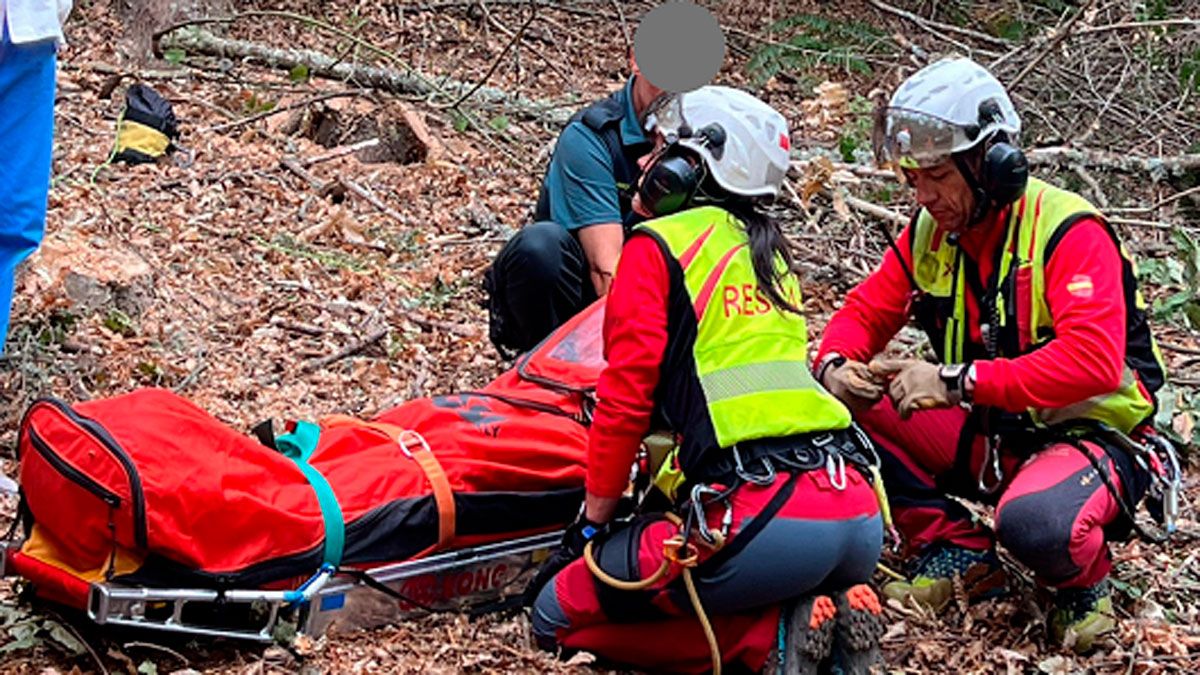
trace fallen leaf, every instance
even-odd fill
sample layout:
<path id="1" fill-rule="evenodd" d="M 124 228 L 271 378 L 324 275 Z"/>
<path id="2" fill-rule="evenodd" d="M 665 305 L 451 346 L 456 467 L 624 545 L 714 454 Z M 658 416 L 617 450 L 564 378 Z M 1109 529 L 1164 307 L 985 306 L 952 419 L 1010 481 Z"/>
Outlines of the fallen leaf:
<path id="1" fill-rule="evenodd" d="M 596 656 L 586 651 L 580 651 L 567 660 L 565 664 L 567 666 L 579 666 L 590 665 L 596 661 Z"/>

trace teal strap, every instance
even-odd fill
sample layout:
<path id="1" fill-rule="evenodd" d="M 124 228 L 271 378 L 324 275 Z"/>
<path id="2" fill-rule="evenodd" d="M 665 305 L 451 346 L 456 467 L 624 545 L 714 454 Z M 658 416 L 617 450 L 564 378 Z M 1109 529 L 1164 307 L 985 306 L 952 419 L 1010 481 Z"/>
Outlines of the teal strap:
<path id="1" fill-rule="evenodd" d="M 316 449 L 320 434 L 320 426 L 309 422 L 298 421 L 293 432 L 276 438 L 276 446 L 281 453 L 293 460 L 304 474 L 316 494 L 324 522 L 325 535 L 324 562 L 335 566 L 340 564 L 343 555 L 345 540 L 345 526 L 342 510 L 330 485 L 326 479 L 308 460 Z"/>

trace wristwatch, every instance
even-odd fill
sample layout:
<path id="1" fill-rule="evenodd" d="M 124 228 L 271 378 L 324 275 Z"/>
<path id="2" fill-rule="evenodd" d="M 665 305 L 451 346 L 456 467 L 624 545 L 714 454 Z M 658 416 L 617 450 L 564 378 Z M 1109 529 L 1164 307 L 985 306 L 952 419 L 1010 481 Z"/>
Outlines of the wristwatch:
<path id="1" fill-rule="evenodd" d="M 951 402 L 956 404 L 968 402 L 965 383 L 969 368 L 968 364 L 959 363 L 957 364 L 944 365 L 939 368 L 939 376 L 946 388 Z"/>
<path id="2" fill-rule="evenodd" d="M 817 382 L 825 387 L 824 378 L 825 374 L 832 368 L 839 368 L 847 362 L 847 358 L 836 352 L 831 352 L 822 359 L 817 368 L 816 377 Z"/>

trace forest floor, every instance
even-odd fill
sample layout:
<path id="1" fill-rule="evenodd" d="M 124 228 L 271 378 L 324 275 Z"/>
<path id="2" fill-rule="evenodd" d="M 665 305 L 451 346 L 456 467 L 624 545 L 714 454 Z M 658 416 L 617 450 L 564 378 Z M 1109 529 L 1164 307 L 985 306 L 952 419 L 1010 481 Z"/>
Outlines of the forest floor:
<path id="1" fill-rule="evenodd" d="M 118 2 L 77 2 L 60 62 L 56 145 L 46 242 L 19 279 L 7 354 L 0 360 L 0 470 L 15 477 L 16 425 L 29 402 L 45 394 L 77 402 L 151 386 L 174 389 L 238 430 L 267 418 L 314 418 L 334 412 L 366 417 L 416 397 L 480 386 L 505 368 L 488 341 L 481 275 L 504 240 L 527 221 L 558 125 L 470 97 L 381 93 L 359 83 L 313 78 L 308 68 L 272 69 L 250 61 L 173 47 L 157 59 L 149 53 L 149 26 L 240 11 L 242 19 L 206 30 L 279 49 L 303 46 L 351 63 L 415 69 L 443 86 L 445 77 L 559 105 L 563 114 L 620 86 L 626 77 L 625 46 L 650 2 L 438 2 L 286 0 L 225 6 L 190 4 L 173 16 Z M 841 297 L 874 266 L 885 247 L 869 205 L 907 214 L 912 195 L 868 168 L 871 100 L 928 60 L 949 52 L 970 53 L 1011 82 L 1027 125 L 1026 146 L 1079 150 L 1072 162 L 1038 161 L 1036 171 L 1107 205 L 1140 270 L 1172 377 L 1159 419 L 1190 444 L 1200 384 L 1200 189 L 1200 52 L 1199 3 L 1090 2 L 1077 22 L 1065 3 L 908 3 L 745 0 L 708 3 L 726 31 L 729 58 L 718 80 L 750 88 L 786 114 L 793 130 L 795 194 L 778 211 L 800 255 L 813 343 Z M 1091 656 L 1077 657 L 1045 640 L 1046 599 L 1021 575 L 1007 599 L 955 607 L 939 618 L 892 605 L 884 644 L 889 672 L 1195 673 L 1200 667 L 1200 523 L 1195 512 L 1200 484 L 1188 478 L 1178 537 L 1166 548 L 1135 541 L 1113 545 L 1120 629 Z M 16 581 L 0 581 L 0 669 L 9 672 L 456 672 L 592 672 L 589 663 L 561 663 L 533 648 L 524 616 L 439 616 L 387 628 L 266 648 L 224 643 L 160 646 L 153 636 L 120 640 L 17 600 Z M 183 129 L 179 152 L 156 166 L 108 163 L 127 85 L 145 81 L 171 102 Z M 355 125 L 394 118 L 402 108 L 425 124 L 431 152 L 423 161 L 370 161 L 335 150 L 363 139 Z M 321 115 L 341 115 L 332 134 L 318 130 Z M 12 518 L 16 499 L 3 496 L 0 526 Z M 279 12 L 317 18 L 324 27 Z"/>

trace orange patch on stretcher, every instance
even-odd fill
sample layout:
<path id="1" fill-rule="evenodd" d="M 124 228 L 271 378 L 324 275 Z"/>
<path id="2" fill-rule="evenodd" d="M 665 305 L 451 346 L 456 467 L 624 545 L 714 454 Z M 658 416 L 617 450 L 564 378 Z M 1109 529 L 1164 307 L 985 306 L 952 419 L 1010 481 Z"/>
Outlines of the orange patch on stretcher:
<path id="1" fill-rule="evenodd" d="M 1078 274 L 1073 276 L 1067 286 L 1067 290 L 1071 295 L 1082 298 L 1091 298 L 1094 292 L 1094 286 L 1090 275 Z"/>

